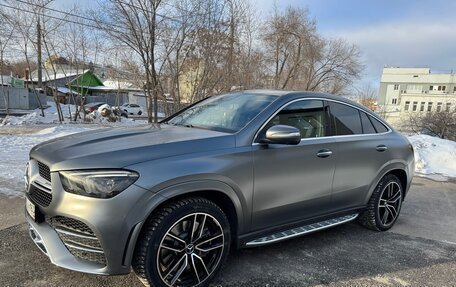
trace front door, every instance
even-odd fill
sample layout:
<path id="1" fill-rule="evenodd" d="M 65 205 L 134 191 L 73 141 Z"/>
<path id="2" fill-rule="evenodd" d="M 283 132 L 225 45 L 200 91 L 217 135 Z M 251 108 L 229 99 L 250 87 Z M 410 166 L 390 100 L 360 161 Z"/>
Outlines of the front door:
<path id="1" fill-rule="evenodd" d="M 327 107 L 323 100 L 300 100 L 291 103 L 281 110 L 264 128 L 259 134 L 260 138 L 269 127 L 278 124 L 296 126 L 300 131 L 302 139 L 299 145 L 259 144 L 254 146 L 254 193 L 252 222 L 255 227 L 259 229 L 275 226 L 313 217 L 323 214 L 330 209 L 332 183 L 335 166 L 335 143 L 333 138 L 328 136 L 330 131 Z"/>

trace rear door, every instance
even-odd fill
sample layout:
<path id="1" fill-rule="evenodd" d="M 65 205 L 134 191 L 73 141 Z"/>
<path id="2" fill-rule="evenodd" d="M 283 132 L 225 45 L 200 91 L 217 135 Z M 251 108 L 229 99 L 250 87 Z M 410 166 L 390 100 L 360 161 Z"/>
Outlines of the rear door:
<path id="1" fill-rule="evenodd" d="M 345 209 L 360 206 L 365 204 L 366 193 L 381 168 L 388 160 L 388 139 L 380 134 L 389 131 L 386 127 L 378 121 L 368 115 L 364 112 L 352 106 L 337 102 L 329 102 L 331 116 L 332 118 L 336 143 L 337 159 L 333 183 L 332 205 L 333 211 Z M 376 128 L 372 122 L 374 119 L 378 125 L 378 134 Z"/>
<path id="2" fill-rule="evenodd" d="M 258 229 L 274 226 L 320 215 L 330 209 L 331 188 L 335 164 L 335 154 L 330 154 L 334 148 L 334 139 L 328 136 L 330 129 L 328 108 L 323 100 L 297 100 L 281 110 L 263 129 L 263 133 L 271 126 L 279 124 L 294 126 L 300 130 L 302 139 L 299 145 L 281 145 L 277 144 L 261 145 L 254 145 L 254 191 L 252 223 Z"/>

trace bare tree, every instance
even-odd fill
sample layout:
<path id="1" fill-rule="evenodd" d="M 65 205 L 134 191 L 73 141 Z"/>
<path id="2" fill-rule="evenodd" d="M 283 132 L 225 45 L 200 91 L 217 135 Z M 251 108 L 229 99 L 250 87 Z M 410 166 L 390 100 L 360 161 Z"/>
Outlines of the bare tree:
<path id="1" fill-rule="evenodd" d="M 1 23 L 0 32 L 0 82 L 2 90 L 2 94 L 4 99 L 6 114 L 9 115 L 9 95 L 7 89 L 5 89 L 4 75 L 5 57 L 4 57 L 6 49 L 7 49 L 10 42 L 13 39 L 14 27 L 12 26 L 1 18 L 2 19 Z"/>
<path id="2" fill-rule="evenodd" d="M 421 133 L 426 133 L 430 134 L 435 135 L 443 139 L 447 139 L 451 140 L 456 141 L 456 109 L 453 107 L 456 103 L 454 102 L 447 102 L 449 103 L 448 107 L 446 102 L 442 110 L 438 111 L 434 110 L 429 112 L 410 112 L 408 115 L 408 121 L 404 121 L 406 122 L 403 128 L 405 130 L 410 130 L 414 132 Z"/>
<path id="3" fill-rule="evenodd" d="M 369 84 L 359 88 L 355 88 L 355 92 L 354 92 L 358 102 L 373 111 L 377 110 L 376 109 L 377 97 L 377 90 L 370 85 Z"/>
<path id="4" fill-rule="evenodd" d="M 27 68 L 29 72 L 31 71 L 32 63 L 31 57 L 34 57 L 30 54 L 34 54 L 35 58 L 37 58 L 37 47 L 38 41 L 37 37 L 39 34 L 37 30 L 40 27 L 39 12 L 36 8 L 34 13 L 30 13 L 30 5 L 37 6 L 44 6 L 49 4 L 53 0 L 29 0 L 26 2 L 15 2 L 9 3 L 10 10 L 0 10 L 0 16 L 4 22 L 9 23 L 10 27 L 15 27 L 18 37 L 16 38 L 15 45 L 17 48 L 23 55 L 27 64 Z M 44 108 L 40 100 L 35 86 L 32 80 L 26 78 L 25 82 L 31 85 L 31 89 L 36 98 L 41 110 L 41 116 L 44 116 Z M 38 70 L 40 67 L 38 64 Z"/>
<path id="5" fill-rule="evenodd" d="M 158 107 L 159 79 L 156 66 L 157 52 L 157 40 L 159 32 L 159 25 L 163 19 L 158 12 L 162 2 L 161 0 L 110 0 L 103 4 L 101 8 L 102 14 L 94 13 L 100 27 L 109 35 L 114 39 L 121 42 L 130 48 L 141 60 L 145 74 L 145 89 L 147 97 L 148 122 L 158 122 Z"/>
<path id="6" fill-rule="evenodd" d="M 263 41 L 267 51 L 267 59 L 269 68 L 273 71 L 272 87 L 278 89 L 300 89 L 324 91 L 339 94 L 360 76 L 363 67 L 359 61 L 360 53 L 356 46 L 350 45 L 341 39 L 326 40 L 317 33 L 315 20 L 311 19 L 308 10 L 289 7 L 283 12 L 276 9 L 274 13 L 265 23 L 263 28 L 264 32 Z"/>

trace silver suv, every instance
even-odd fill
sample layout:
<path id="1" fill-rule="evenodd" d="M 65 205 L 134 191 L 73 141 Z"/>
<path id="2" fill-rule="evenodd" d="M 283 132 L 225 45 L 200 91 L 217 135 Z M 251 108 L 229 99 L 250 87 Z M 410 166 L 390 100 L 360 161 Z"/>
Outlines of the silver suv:
<path id="1" fill-rule="evenodd" d="M 54 264 L 77 271 L 109 275 L 130 273 L 131 266 L 143 283 L 155 286 L 200 286 L 208 284 L 220 269 L 231 248 L 256 247 L 291 238 L 354 220 L 371 229 L 385 231 L 392 227 L 398 217 L 413 176 L 414 166 L 413 148 L 406 138 L 395 131 L 369 110 L 344 98 L 318 93 L 302 92 L 265 91 L 260 90 L 214 96 L 193 105 L 162 121 L 159 125 L 137 128 L 95 130 L 52 140 L 38 145 L 31 150 L 26 175 L 26 215 L 32 239 Z"/>

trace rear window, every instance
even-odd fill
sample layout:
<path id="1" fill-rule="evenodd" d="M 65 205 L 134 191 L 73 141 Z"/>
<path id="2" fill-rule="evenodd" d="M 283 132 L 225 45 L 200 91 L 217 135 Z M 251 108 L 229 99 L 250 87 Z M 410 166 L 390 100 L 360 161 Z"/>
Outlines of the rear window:
<path id="1" fill-rule="evenodd" d="M 378 133 L 383 133 L 388 131 L 388 128 L 382 123 L 376 119 L 371 116 L 369 116 L 369 117 L 377 132 Z"/>
<path id="2" fill-rule="evenodd" d="M 366 134 L 375 134 L 376 132 L 376 131 L 373 125 L 366 114 L 367 113 L 361 112 L 360 111 L 362 125 L 363 129 L 363 133 Z"/>
<path id="3" fill-rule="evenodd" d="M 329 102 L 330 110 L 334 120 L 335 124 L 335 135 L 346 135 L 361 134 L 363 133 L 362 128 L 359 111 L 356 109 L 346 105 L 333 102 Z"/>

